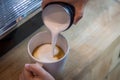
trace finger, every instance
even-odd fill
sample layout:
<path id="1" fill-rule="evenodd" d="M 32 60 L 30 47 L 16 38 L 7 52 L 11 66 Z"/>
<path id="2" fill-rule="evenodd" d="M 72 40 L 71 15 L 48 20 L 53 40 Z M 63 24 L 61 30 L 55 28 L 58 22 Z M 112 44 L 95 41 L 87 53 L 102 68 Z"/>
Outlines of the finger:
<path id="1" fill-rule="evenodd" d="M 54 2 L 62 2 L 71 4 L 75 1 L 71 0 L 43 0 L 42 4 L 42 8 L 43 8 L 48 4 Z"/>
<path id="2" fill-rule="evenodd" d="M 27 65 L 26 64 L 23 72 L 23 76 L 25 80 L 30 80 L 34 77 L 33 76 L 32 72 L 26 69 L 26 65 L 28 68 L 30 66 Z"/>
<path id="3" fill-rule="evenodd" d="M 24 80 L 23 71 L 19 76 L 19 80 Z"/>
<path id="4" fill-rule="evenodd" d="M 76 24 L 83 16 L 83 12 L 79 13 L 81 14 L 76 14 L 76 16 L 74 18 L 74 22 L 72 23 Z"/>
<path id="5" fill-rule="evenodd" d="M 31 72 L 33 76 L 37 76 L 38 72 L 36 75 L 36 71 L 32 70 L 34 69 L 31 69 L 30 65 L 35 65 L 33 64 L 25 64 L 25 69 L 30 72 Z M 42 66 L 42 65 L 41 64 L 41 66 Z"/>
<path id="6" fill-rule="evenodd" d="M 54 79 L 48 72 L 43 69 L 41 65 L 37 64 L 29 64 L 29 70 L 34 73 L 38 76 L 39 76 L 44 79 L 47 78 L 47 80 L 54 80 Z"/>
<path id="7" fill-rule="evenodd" d="M 38 75 L 39 76 L 44 76 L 46 73 L 46 71 L 42 68 L 43 67 L 37 64 L 29 64 L 29 67 L 27 67 L 27 71 L 28 70 Z"/>
<path id="8" fill-rule="evenodd" d="M 19 78 L 19 80 L 22 80 L 22 77 L 20 73 Z"/>
<path id="9" fill-rule="evenodd" d="M 43 0 L 42 4 L 42 8 L 44 8 L 47 4 L 51 2 L 51 0 Z"/>

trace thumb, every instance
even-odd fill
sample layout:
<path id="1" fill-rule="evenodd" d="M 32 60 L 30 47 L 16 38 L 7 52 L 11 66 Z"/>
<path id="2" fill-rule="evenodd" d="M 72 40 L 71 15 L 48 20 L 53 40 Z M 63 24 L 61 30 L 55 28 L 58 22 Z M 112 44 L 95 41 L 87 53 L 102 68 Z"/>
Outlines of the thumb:
<path id="1" fill-rule="evenodd" d="M 51 80 L 54 80 L 52 76 L 46 71 L 42 68 L 42 66 L 37 63 L 35 64 L 29 64 L 29 66 L 26 66 L 26 68 L 27 70 L 32 72 L 33 73 L 37 76 L 39 76 L 44 79 L 45 78 L 47 77 L 48 78 Z M 27 65 L 28 65 L 28 64 L 27 63 Z"/>
<path id="2" fill-rule="evenodd" d="M 42 76 L 46 74 L 46 73 L 42 67 L 41 65 L 37 64 L 25 64 L 25 69 L 37 75 L 38 76 Z"/>

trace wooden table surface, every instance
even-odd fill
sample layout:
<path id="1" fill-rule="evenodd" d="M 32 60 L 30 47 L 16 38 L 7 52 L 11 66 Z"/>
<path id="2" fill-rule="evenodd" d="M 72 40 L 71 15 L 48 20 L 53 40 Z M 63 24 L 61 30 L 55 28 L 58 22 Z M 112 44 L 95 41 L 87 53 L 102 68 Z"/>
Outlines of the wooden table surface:
<path id="1" fill-rule="evenodd" d="M 63 74 L 61 75 L 62 79 L 61 80 L 79 80 L 79 74 L 81 74 L 82 70 L 84 70 L 87 66 L 92 64 L 92 62 L 96 61 L 99 57 L 104 55 L 103 51 L 104 51 L 116 40 L 120 38 L 120 2 L 117 2 L 117 0 L 90 0 L 86 6 L 85 8 L 84 17 L 77 23 L 79 24 L 74 25 L 68 30 L 62 33 L 68 40 L 70 45 L 70 52 L 65 66 Z M 0 80 L 18 80 L 18 77 L 23 68 L 25 63 L 29 63 L 30 61 L 27 54 L 27 44 L 30 38 L 34 35 L 40 31 L 43 31 L 48 30 L 43 26 L 38 30 L 26 39 L 24 40 L 18 45 L 12 49 L 7 53 L 4 56 L 0 57 Z"/>

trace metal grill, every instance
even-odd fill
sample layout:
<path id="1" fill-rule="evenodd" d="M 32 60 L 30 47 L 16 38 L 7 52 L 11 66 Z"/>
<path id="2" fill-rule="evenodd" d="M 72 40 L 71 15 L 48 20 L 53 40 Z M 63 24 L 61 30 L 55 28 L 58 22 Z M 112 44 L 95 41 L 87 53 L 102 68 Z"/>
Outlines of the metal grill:
<path id="1" fill-rule="evenodd" d="M 16 23 L 16 19 L 21 16 L 23 18 L 24 18 L 40 7 L 41 5 L 42 0 L 0 0 L 0 35 L 1 37 L 2 33 L 11 27 Z"/>

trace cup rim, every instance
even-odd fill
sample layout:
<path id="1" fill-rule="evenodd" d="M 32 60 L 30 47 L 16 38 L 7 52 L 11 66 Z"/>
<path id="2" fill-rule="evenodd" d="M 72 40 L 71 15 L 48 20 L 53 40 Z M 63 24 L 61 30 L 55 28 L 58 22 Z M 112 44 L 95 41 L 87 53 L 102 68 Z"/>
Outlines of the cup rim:
<path id="1" fill-rule="evenodd" d="M 50 64 L 48 63 L 52 64 L 50 63 L 56 63 L 61 61 L 68 55 L 70 48 L 69 43 L 67 39 L 68 38 L 65 38 L 62 34 L 58 34 L 63 38 L 64 38 L 65 41 L 66 39 L 67 45 L 67 51 L 66 51 L 64 56 L 58 60 L 56 61 L 47 62 L 41 61 L 40 60 L 35 58 L 34 56 L 33 58 L 31 51 L 30 53 L 30 48 L 29 48 L 31 41 L 35 38 L 33 37 L 37 36 L 42 33 L 48 33 L 48 31 L 43 31 L 39 32 L 36 34 L 28 41 L 27 50 L 30 57 L 37 62 L 47 64 L 45 63 Z"/>

